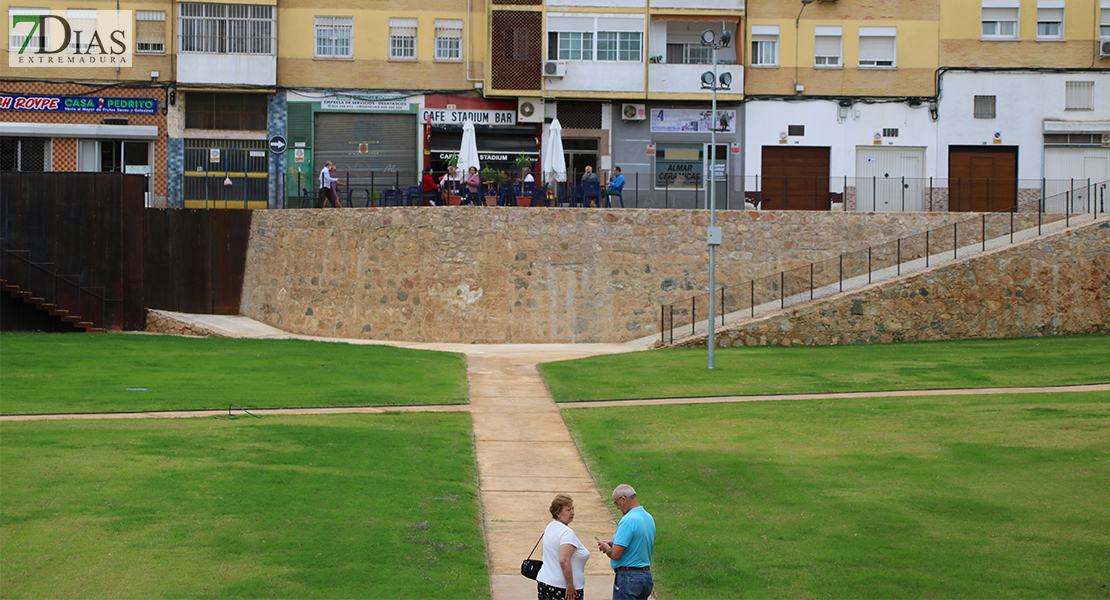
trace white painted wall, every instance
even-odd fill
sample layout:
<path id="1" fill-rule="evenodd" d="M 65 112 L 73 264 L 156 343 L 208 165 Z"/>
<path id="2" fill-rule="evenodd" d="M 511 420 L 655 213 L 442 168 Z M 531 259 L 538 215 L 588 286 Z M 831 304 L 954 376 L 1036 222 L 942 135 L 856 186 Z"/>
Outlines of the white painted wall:
<path id="1" fill-rule="evenodd" d="M 762 146 L 780 146 L 780 134 L 787 132 L 788 125 L 805 125 L 805 135 L 801 137 L 787 137 L 785 146 L 830 146 L 830 191 L 842 191 L 844 177 L 856 178 L 856 147 L 873 146 L 876 133 L 881 134 L 884 128 L 898 128 L 898 138 L 880 138 L 881 146 L 920 147 L 926 148 L 924 172 L 931 176 L 936 168 L 936 123 L 931 121 L 926 103 L 915 109 L 903 103 L 867 104 L 857 103 L 848 109 L 848 117 L 839 120 L 839 107 L 836 101 L 813 100 L 798 102 L 772 101 L 753 101 L 746 105 L 744 174 L 749 177 L 761 174 Z"/>
<path id="2" fill-rule="evenodd" d="M 594 91 L 617 92 L 641 92 L 645 90 L 646 76 L 643 62 L 566 61 L 566 76 L 562 78 L 545 78 L 545 88 L 549 91 Z"/>
<path id="3" fill-rule="evenodd" d="M 706 10 L 743 10 L 745 7 L 743 0 L 700 0 L 694 5 L 687 0 L 651 0 L 650 5 L 652 9 L 670 8 L 683 9 L 696 8 Z"/>
<path id="4" fill-rule="evenodd" d="M 1105 122 L 1110 121 L 1110 73 L 1083 72 L 1067 73 L 1033 73 L 947 72 L 941 78 L 941 97 L 939 103 L 939 132 L 937 145 L 944 151 L 935 176 L 947 178 L 947 147 L 951 145 L 994 145 L 995 133 L 1001 145 L 1018 146 L 1018 179 L 1040 179 L 1043 175 L 1043 137 L 1046 120 L 1067 122 L 1077 131 L 1093 131 L 1106 127 Z M 1094 110 L 1065 110 L 1065 84 L 1069 81 L 1094 81 Z M 996 99 L 996 119 L 977 119 L 973 117 L 974 95 L 995 95 Z"/>
<path id="5" fill-rule="evenodd" d="M 217 54 L 195 53 L 177 53 L 177 80 L 183 83 L 240 84 L 276 86 L 276 55 Z"/>
<path id="6" fill-rule="evenodd" d="M 691 95 L 700 100 L 710 97 L 712 92 L 701 88 L 701 74 L 714 69 L 712 65 L 697 64 L 693 65 L 673 64 L 649 64 L 649 92 L 670 93 L 683 93 Z M 727 97 L 731 99 L 742 92 L 744 70 L 742 65 L 718 65 L 718 77 L 726 72 L 732 73 L 731 95 Z M 718 91 L 718 100 L 730 93 L 725 91 Z"/>

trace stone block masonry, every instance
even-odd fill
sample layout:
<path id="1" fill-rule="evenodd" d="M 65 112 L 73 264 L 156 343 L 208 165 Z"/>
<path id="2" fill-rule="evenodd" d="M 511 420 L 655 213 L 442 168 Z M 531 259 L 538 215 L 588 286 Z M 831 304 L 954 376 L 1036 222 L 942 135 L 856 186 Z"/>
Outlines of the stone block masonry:
<path id="1" fill-rule="evenodd" d="M 1110 332 L 1110 221 L 1104 219 L 1084 226 L 1024 242 L 853 291 L 720 330 L 716 339 L 721 347 L 818 345 L 977 338 L 994 338 Z M 680 344 L 689 347 L 705 347 L 706 339 L 703 335 Z"/>
<path id="2" fill-rule="evenodd" d="M 660 307 L 708 290 L 707 213 L 703 211 L 456 207 L 388 208 L 254 211 L 241 302 L 243 315 L 294 333 L 333 337 L 434 342 L 493 343 L 574 343 L 627 341 L 658 333 Z M 751 280 L 972 218 L 968 213 L 883 213 L 718 211 L 725 239 L 717 254 L 717 283 L 739 286 Z"/>

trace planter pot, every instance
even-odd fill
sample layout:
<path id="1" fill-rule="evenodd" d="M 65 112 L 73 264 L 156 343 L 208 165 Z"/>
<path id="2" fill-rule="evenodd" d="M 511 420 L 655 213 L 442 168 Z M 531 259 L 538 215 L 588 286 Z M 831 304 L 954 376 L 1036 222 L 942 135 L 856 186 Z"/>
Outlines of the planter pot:
<path id="1" fill-rule="evenodd" d="M 527 207 L 531 205 L 532 201 L 532 196 L 515 196 L 516 200 L 517 206 L 522 207 Z"/>
<path id="2" fill-rule="evenodd" d="M 462 196 L 454 195 L 448 195 L 447 198 L 447 204 L 451 206 L 456 206 L 461 205 L 462 200 Z"/>
<path id="3" fill-rule="evenodd" d="M 486 206 L 497 206 L 498 196 L 484 196 Z"/>

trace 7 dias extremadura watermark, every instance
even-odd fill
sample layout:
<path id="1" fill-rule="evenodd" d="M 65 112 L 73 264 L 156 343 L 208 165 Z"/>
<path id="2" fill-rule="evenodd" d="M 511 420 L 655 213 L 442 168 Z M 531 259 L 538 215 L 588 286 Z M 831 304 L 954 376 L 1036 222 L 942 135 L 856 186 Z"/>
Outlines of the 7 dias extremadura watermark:
<path id="1" fill-rule="evenodd" d="M 9 67 L 128 68 L 132 67 L 133 35 L 133 10 L 95 10 L 75 11 L 13 8 L 9 10 Z"/>

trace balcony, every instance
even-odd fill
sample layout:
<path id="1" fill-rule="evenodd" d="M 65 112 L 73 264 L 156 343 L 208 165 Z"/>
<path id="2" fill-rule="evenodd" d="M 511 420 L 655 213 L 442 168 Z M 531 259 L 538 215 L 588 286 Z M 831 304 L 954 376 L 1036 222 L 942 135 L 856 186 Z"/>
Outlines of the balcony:
<path id="1" fill-rule="evenodd" d="M 276 55 L 268 55 L 190 53 L 178 53 L 177 58 L 177 80 L 182 83 L 207 84 L 239 84 L 269 86 L 276 86 Z"/>
<path id="2" fill-rule="evenodd" d="M 177 39 L 177 80 L 182 83 L 205 84 L 239 84 L 269 86 L 276 86 L 276 46 L 275 7 L 266 5 L 225 4 L 181 2 L 179 6 L 179 31 Z"/>
<path id="3" fill-rule="evenodd" d="M 649 95 L 657 97 L 667 94 L 678 94 L 693 99 L 710 98 L 712 92 L 701 88 L 701 74 L 714 68 L 711 64 L 649 64 Z M 718 92 L 718 99 L 738 99 L 742 96 L 744 66 L 735 64 L 719 64 L 717 74 L 731 73 L 732 77 L 731 91 Z"/>
<path id="4" fill-rule="evenodd" d="M 619 62 L 565 61 L 566 70 L 564 76 L 560 78 L 545 77 L 545 89 L 550 92 L 626 92 L 641 95 L 646 91 L 644 68 L 643 62 Z"/>

